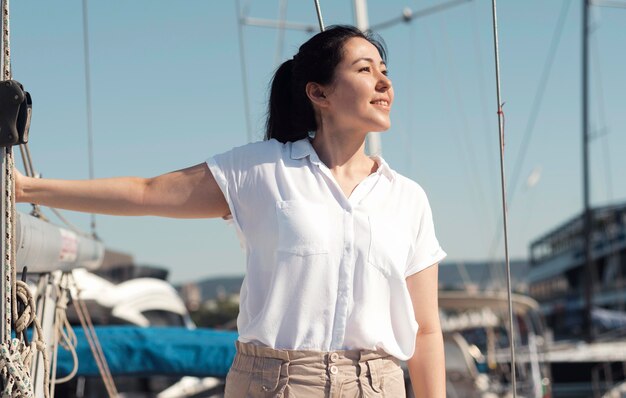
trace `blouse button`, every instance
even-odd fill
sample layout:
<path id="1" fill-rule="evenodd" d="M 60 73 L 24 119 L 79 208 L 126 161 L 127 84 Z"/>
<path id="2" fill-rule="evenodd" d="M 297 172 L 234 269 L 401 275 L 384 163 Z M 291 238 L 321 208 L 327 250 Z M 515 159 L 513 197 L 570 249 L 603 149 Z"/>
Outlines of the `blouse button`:
<path id="1" fill-rule="evenodd" d="M 338 372 L 338 368 L 334 365 L 330 367 L 330 373 L 334 375 L 336 375 Z"/>
<path id="2" fill-rule="evenodd" d="M 332 354 L 331 352 L 330 359 L 332 362 L 336 362 L 337 361 L 339 356 L 338 355 L 336 352 L 333 352 Z"/>

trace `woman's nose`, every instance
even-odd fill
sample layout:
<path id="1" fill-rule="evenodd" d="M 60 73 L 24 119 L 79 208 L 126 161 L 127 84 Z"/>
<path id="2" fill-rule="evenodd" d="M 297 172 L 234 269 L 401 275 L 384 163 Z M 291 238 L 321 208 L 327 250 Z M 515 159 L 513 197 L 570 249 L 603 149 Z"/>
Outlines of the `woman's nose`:
<path id="1" fill-rule="evenodd" d="M 392 83 L 388 76 L 385 75 L 381 73 L 380 76 L 379 80 L 377 84 L 377 90 L 380 91 L 387 91 L 392 87 Z"/>

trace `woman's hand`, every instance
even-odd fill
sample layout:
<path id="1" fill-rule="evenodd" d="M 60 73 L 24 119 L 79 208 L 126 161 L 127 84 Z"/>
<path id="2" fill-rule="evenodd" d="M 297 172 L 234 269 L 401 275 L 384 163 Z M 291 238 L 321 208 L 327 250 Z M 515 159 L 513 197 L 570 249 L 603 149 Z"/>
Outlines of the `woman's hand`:
<path id="1" fill-rule="evenodd" d="M 22 174 L 15 166 L 13 169 L 13 176 L 15 184 L 15 198 L 16 202 L 23 202 L 22 197 L 23 196 L 22 189 L 23 186 L 25 181 L 24 181 L 27 177 Z"/>

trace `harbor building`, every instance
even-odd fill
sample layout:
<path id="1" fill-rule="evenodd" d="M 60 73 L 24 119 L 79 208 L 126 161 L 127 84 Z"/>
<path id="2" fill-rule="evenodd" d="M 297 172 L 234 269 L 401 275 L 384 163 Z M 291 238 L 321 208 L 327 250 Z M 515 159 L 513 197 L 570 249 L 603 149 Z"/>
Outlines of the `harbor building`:
<path id="1" fill-rule="evenodd" d="M 583 339 L 585 332 L 583 326 L 586 308 L 585 295 L 586 284 L 590 284 L 592 295 L 592 304 L 591 317 L 595 336 L 599 338 L 614 339 L 626 335 L 626 262 L 626 202 L 591 209 L 591 255 L 593 266 L 593 275 L 588 276 L 585 263 L 585 239 L 583 214 L 578 215 L 562 224 L 530 243 L 530 256 L 528 276 L 529 294 L 541 304 L 541 310 L 548 326 L 553 332 L 555 340 L 574 339 Z"/>

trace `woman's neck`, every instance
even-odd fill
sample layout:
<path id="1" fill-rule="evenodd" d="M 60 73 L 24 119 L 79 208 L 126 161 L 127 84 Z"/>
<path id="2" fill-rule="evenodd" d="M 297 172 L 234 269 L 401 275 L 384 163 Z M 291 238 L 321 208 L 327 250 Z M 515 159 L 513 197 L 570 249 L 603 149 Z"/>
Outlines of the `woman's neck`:
<path id="1" fill-rule="evenodd" d="M 376 163 L 365 154 L 365 138 L 366 134 L 348 133 L 342 133 L 338 131 L 330 132 L 319 129 L 311 143 L 320 159 L 335 175 L 341 175 L 357 177 L 371 174 L 376 168 Z"/>

